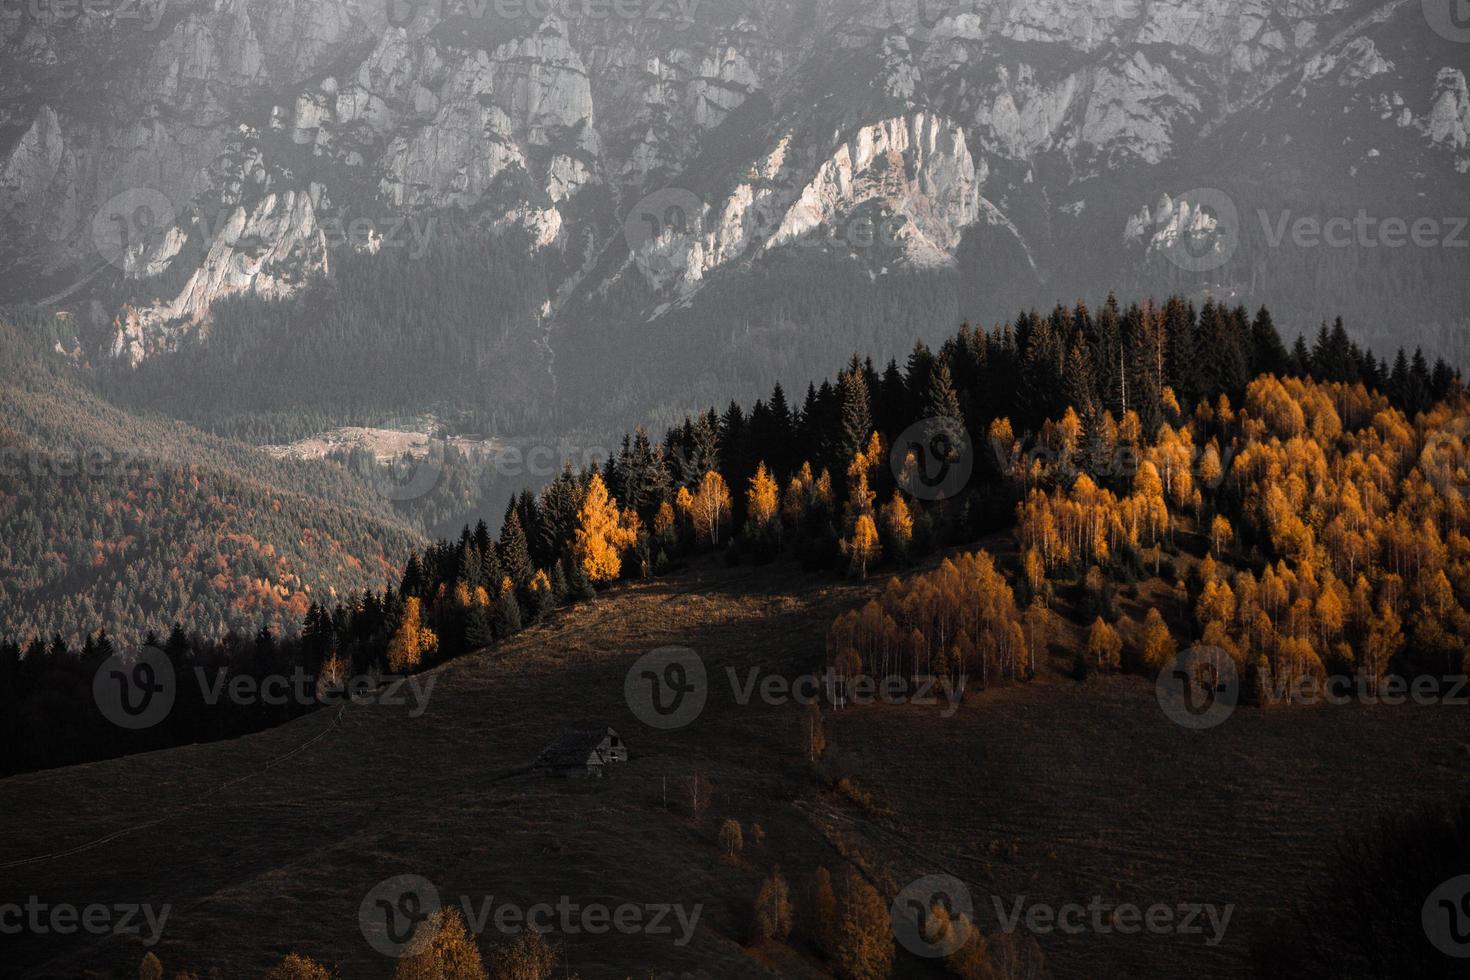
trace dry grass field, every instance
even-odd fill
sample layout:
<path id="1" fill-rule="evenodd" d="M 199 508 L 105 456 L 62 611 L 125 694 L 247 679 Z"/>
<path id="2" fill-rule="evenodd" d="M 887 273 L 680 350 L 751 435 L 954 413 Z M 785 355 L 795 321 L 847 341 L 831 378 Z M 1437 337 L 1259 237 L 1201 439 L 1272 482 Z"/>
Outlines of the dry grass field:
<path id="1" fill-rule="evenodd" d="M 787 947 L 751 951 L 743 945 L 751 900 L 765 872 L 779 864 L 800 900 L 801 882 L 814 867 L 854 860 L 889 896 L 916 876 L 945 870 L 967 882 L 987 933 L 996 927 L 991 896 L 1041 902 L 1234 903 L 1228 934 L 1216 948 L 1196 936 L 1038 936 L 1056 977 L 1234 977 L 1246 974 L 1251 937 L 1317 882 L 1338 834 L 1364 827 L 1378 814 L 1460 793 L 1470 772 L 1470 715 L 1462 708 L 1335 708 L 1264 712 L 1244 709 L 1219 729 L 1191 733 L 1168 722 L 1143 679 L 1122 676 L 1077 684 L 1050 667 L 1036 683 L 975 694 L 949 719 L 934 707 L 869 706 L 829 713 L 826 776 L 845 775 L 856 792 L 832 792 L 799 757 L 798 708 L 734 701 L 725 667 L 795 676 L 819 664 L 826 624 L 881 584 L 841 585 L 784 567 L 727 569 L 710 563 L 663 582 L 629 586 L 565 612 L 498 649 L 440 667 L 426 714 L 378 704 L 325 710 L 259 736 L 0 780 L 0 901 L 169 903 L 173 907 L 157 951 L 167 968 L 253 979 L 293 949 L 338 967 L 346 978 L 390 977 L 394 962 L 371 950 L 358 930 L 358 903 L 380 879 L 409 872 L 430 878 L 448 902 L 463 894 L 474 901 L 701 904 L 694 941 L 676 946 L 676 936 L 588 934 L 554 937 L 580 977 L 824 975 L 824 964 L 801 934 Z M 698 650 L 710 669 L 710 703 L 692 726 L 663 733 L 639 723 L 624 701 L 624 675 L 637 656 L 670 643 Z M 143 951 L 136 938 L 6 937 L 5 972 L 38 977 L 132 976 Z M 513 774 L 565 729 L 586 723 L 613 724 L 628 740 L 633 758 L 606 780 L 556 780 Z M 684 783 L 698 771 L 714 786 L 714 803 L 699 822 L 689 820 Z M 726 816 L 747 827 L 747 844 L 737 864 L 724 860 L 715 835 Z M 895 975 L 940 975 L 934 964 L 899 954 Z M 483 950 L 503 940 L 492 928 L 479 938 Z M 767 833 L 761 846 L 749 841 L 753 822 Z"/>

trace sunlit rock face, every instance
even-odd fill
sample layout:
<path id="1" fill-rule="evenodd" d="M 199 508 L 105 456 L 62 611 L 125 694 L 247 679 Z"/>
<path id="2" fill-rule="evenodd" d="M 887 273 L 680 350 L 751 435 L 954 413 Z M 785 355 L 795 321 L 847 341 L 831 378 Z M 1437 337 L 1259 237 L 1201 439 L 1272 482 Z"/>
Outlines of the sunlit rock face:
<path id="1" fill-rule="evenodd" d="M 518 234 L 532 249 L 562 256 L 547 287 L 549 311 L 574 290 L 633 275 L 651 290 L 688 298 L 716 276 L 786 247 L 873 221 L 909 269 L 953 268 L 966 231 L 980 223 L 1011 229 L 1029 255 L 1044 253 L 1052 220 L 1115 222 L 1105 234 L 1145 250 L 1165 247 L 1209 217 L 1160 207 L 1160 194 L 1185 190 L 1176 177 L 1152 179 L 1185 161 L 1202 139 L 1254 114 L 1335 99 L 1351 109 L 1334 122 L 1365 157 L 1389 140 L 1413 141 L 1452 173 L 1470 171 L 1470 101 L 1463 68 L 1407 62 L 1387 40 L 1424 27 L 1402 4 L 1348 0 L 1115 0 L 817 0 L 813 3 L 674 1 L 628 5 L 561 4 L 548 17 L 504 16 L 519 7 L 466 0 L 420 6 L 410 23 L 393 23 L 369 0 L 178 0 L 127 20 L 114 11 L 67 21 L 0 18 L 0 219 L 35 274 L 63 284 L 105 265 L 96 242 L 96 215 L 120 195 L 143 188 L 171 201 L 172 223 L 144 229 L 117 268 L 163 293 L 117 311 L 113 354 L 136 363 L 209 326 L 211 309 L 226 296 L 284 297 L 332 274 L 335 242 L 323 223 L 360 214 L 453 212 L 495 234 Z M 678 227 L 625 243 L 624 216 L 648 193 L 685 188 L 698 203 Z M 1112 181 L 1127 187 L 1129 218 L 1108 217 Z M 596 263 L 611 250 L 628 254 L 621 266 Z"/>

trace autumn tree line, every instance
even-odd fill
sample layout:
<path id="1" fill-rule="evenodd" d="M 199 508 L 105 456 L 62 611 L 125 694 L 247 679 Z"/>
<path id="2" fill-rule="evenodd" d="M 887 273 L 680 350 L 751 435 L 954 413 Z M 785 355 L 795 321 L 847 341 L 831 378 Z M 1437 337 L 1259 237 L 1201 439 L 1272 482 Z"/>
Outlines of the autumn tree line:
<path id="1" fill-rule="evenodd" d="M 1171 389 L 1164 388 L 1165 417 L 1150 439 L 1132 411 L 1116 424 L 1109 413 L 1085 422 L 1072 407 L 1040 428 L 1033 451 L 1025 452 L 1004 418 L 993 421 L 989 436 L 1007 481 L 1019 498 L 1009 581 L 986 552 L 946 559 L 935 572 L 897 580 L 865 607 L 839 617 L 829 632 L 828 658 L 842 677 L 858 673 L 952 676 L 958 680 L 1026 677 L 1035 670 L 1036 654 L 1072 620 L 1088 626 L 1075 665 L 1080 673 L 1131 668 L 1155 674 L 1187 644 L 1221 649 L 1235 661 L 1251 701 L 1270 704 L 1319 695 L 1329 677 L 1358 678 L 1371 694 L 1387 676 L 1444 681 L 1469 671 L 1470 519 L 1466 465 L 1470 437 L 1464 392 L 1413 416 L 1363 384 L 1263 375 L 1248 384 L 1238 407 L 1223 393 L 1185 413 Z M 1140 622 L 1119 613 L 1118 584 L 1155 577 L 1161 590 Z"/>
<path id="2" fill-rule="evenodd" d="M 1054 629 L 1058 584 L 1075 578 L 1093 593 L 1092 662 L 1105 668 L 1133 653 L 1150 662 L 1194 635 L 1229 641 L 1250 663 L 1284 661 L 1336 663 L 1358 643 L 1370 643 L 1374 664 L 1393 660 L 1411 635 L 1438 638 L 1424 610 L 1447 636 L 1455 635 L 1446 596 L 1456 596 L 1457 513 L 1426 499 L 1429 478 L 1409 479 L 1419 446 L 1461 386 L 1455 370 L 1400 351 L 1391 364 L 1350 341 L 1341 320 L 1287 349 L 1269 314 L 1208 303 L 1120 304 L 1112 298 L 1095 312 L 1082 305 L 1026 314 L 988 331 L 963 327 L 936 350 L 919 343 L 902 365 L 851 359 L 835 379 L 809 385 L 798 406 L 778 384 L 765 400 L 692 415 L 657 439 L 639 429 L 604 464 L 563 472 L 538 494 L 526 490 L 509 502 L 495 533 L 485 521 L 410 558 L 396 587 L 309 606 L 298 634 L 208 641 L 171 631 L 180 669 L 223 661 L 232 669 L 336 677 L 412 672 L 511 636 L 558 608 L 619 580 L 660 575 L 703 553 L 719 552 L 732 562 L 768 562 L 787 554 L 805 567 L 866 576 L 1015 525 L 1022 550 L 1017 569 L 984 558 L 955 559 L 929 576 L 891 587 L 878 608 L 837 627 L 831 656 L 881 668 L 897 664 L 984 684 L 1029 676 Z M 97 654 L 38 638 L 0 644 L 0 697 L 25 769 L 134 750 L 97 717 L 87 690 Z M 1177 574 L 1180 612 L 1135 643 L 1105 596 L 1120 569 L 1156 571 L 1202 533 L 1219 542 L 1209 581 Z M 920 424 L 947 434 L 946 453 L 969 458 L 974 475 L 945 499 L 932 500 L 913 479 L 934 444 L 901 441 Z M 213 736 L 209 721 L 140 735 L 146 744 Z M 70 735 L 53 737 L 62 717 L 73 719 Z"/>
<path id="3" fill-rule="evenodd" d="M 1091 475 L 1075 466 L 1084 450 L 1094 466 L 1116 473 L 1124 452 L 1153 452 L 1162 491 L 1129 494 L 1123 521 L 1142 545 L 1172 531 L 1169 503 L 1193 502 L 1193 485 L 1176 476 L 1184 447 L 1173 426 L 1242 396 L 1259 373 L 1385 390 L 1384 402 L 1418 414 L 1459 388 L 1458 375 L 1446 366 L 1400 352 L 1391 366 L 1350 341 L 1340 320 L 1287 350 L 1266 309 L 1254 316 L 1209 302 L 1201 311 L 1175 297 L 1162 306 L 1108 303 L 1095 315 L 1083 306 L 1024 316 L 988 332 L 963 327 L 937 351 L 918 344 L 903 366 L 891 361 L 882 371 L 854 357 L 834 381 L 810 385 L 798 409 L 780 386 L 746 411 L 737 403 L 688 418 L 658 441 L 639 429 L 604 466 L 564 472 L 538 496 L 525 491 L 510 503 L 494 538 L 484 522 L 410 560 L 398 592 L 383 599 L 395 612 L 386 659 L 391 670 L 411 669 L 509 635 L 566 601 L 576 601 L 621 578 L 654 576 L 701 552 L 720 551 L 731 561 L 769 561 L 786 552 L 811 569 L 840 569 L 862 577 L 878 566 L 901 567 L 938 549 L 1017 522 L 1030 535 L 1038 474 L 1016 476 L 1012 455 L 1027 456 L 1014 433 L 1033 433 L 1070 454 L 1057 469 L 1071 493 L 1086 498 Z M 925 653 L 964 675 L 973 662 L 982 681 L 1032 672 L 1045 618 L 1030 612 L 1032 633 L 1010 629 L 1029 612 L 1014 613 L 997 587 L 992 620 L 983 631 L 961 630 L 960 648 Z M 950 498 L 932 502 L 909 480 L 926 447 L 891 444 L 921 423 L 949 431 L 951 452 L 970 454 L 975 476 Z M 1099 526 L 1068 519 L 1035 550 L 1050 572 L 1060 559 L 1055 536 L 1083 556 L 1098 544 Z M 1218 446 L 1206 447 L 1201 465 L 1204 484 L 1219 478 L 1227 465 Z M 344 611 L 315 610 L 317 622 L 342 623 Z M 910 614 L 906 633 L 927 632 Z M 970 648 L 996 651 L 976 662 Z"/>

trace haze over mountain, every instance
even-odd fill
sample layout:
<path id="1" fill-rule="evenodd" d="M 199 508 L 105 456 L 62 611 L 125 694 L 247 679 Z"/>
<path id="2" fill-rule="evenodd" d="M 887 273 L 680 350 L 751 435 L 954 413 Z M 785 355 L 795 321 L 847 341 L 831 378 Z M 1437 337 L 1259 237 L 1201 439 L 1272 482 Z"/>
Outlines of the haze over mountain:
<path id="1" fill-rule="evenodd" d="M 809 2 L 443 3 L 392 6 L 331 0 L 176 0 L 79 14 L 9 10 L 0 25 L 0 207 L 8 299 L 49 302 L 77 315 L 61 347 L 112 373 L 119 395 L 209 424 L 312 410 L 338 423 L 379 411 L 450 410 L 483 435 L 603 435 L 639 421 L 669 422 L 689 408 L 825 373 L 833 350 L 896 354 L 962 320 L 992 323 L 1032 304 L 1176 291 L 1274 307 L 1287 337 L 1340 310 L 1354 336 L 1383 355 L 1402 343 L 1463 364 L 1466 232 L 1453 216 L 1470 214 L 1470 107 L 1464 43 L 1417 2 L 1117 0 L 1109 3 L 847 0 Z M 1373 220 L 1341 247 L 1300 235 L 1296 222 L 1358 218 Z M 1384 219 L 1435 222 L 1423 243 L 1381 248 Z"/>

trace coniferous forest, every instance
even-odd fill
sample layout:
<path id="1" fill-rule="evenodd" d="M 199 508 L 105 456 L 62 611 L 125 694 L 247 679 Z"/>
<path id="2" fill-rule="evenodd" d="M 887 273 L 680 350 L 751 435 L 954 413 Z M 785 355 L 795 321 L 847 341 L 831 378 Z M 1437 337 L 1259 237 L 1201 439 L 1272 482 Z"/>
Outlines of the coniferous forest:
<path id="1" fill-rule="evenodd" d="M 201 669 L 260 677 L 300 672 L 315 679 L 412 673 L 503 639 L 621 579 L 657 577 L 712 553 L 727 563 L 796 562 L 816 575 L 896 575 L 950 553 L 938 569 L 894 581 L 882 598 L 832 624 L 828 659 L 851 674 L 899 665 L 911 676 L 944 673 L 974 690 L 1035 675 L 1038 650 L 1071 623 L 1080 631 L 1076 671 L 1155 670 L 1182 646 L 1200 640 L 1236 656 L 1258 700 L 1288 697 L 1290 685 L 1312 675 L 1442 673 L 1464 661 L 1470 556 L 1461 497 L 1441 491 L 1462 479 L 1464 390 L 1456 371 L 1400 350 L 1390 361 L 1351 342 L 1341 321 L 1287 347 L 1268 313 L 1178 300 L 1030 313 L 990 332 L 963 327 L 936 350 L 918 344 L 903 364 L 850 359 L 838 374 L 793 398 L 778 384 L 767 398 L 692 415 L 657 439 L 638 429 L 603 466 L 565 471 L 538 494 L 522 492 L 496 517 L 411 555 L 393 585 L 307 600 L 296 621 L 247 634 L 199 632 L 199 623 L 146 623 L 147 637 L 85 609 L 63 631 L 10 638 L 0 649 L 10 772 L 236 733 L 282 720 L 292 712 L 263 708 L 177 711 L 168 728 L 121 740 L 91 709 L 88 681 L 118 645 L 159 645 L 184 677 Z M 1145 622 L 1119 616 L 1119 584 L 1153 580 L 1162 593 Z M 995 554 L 964 551 L 980 539 L 1009 542 Z"/>

